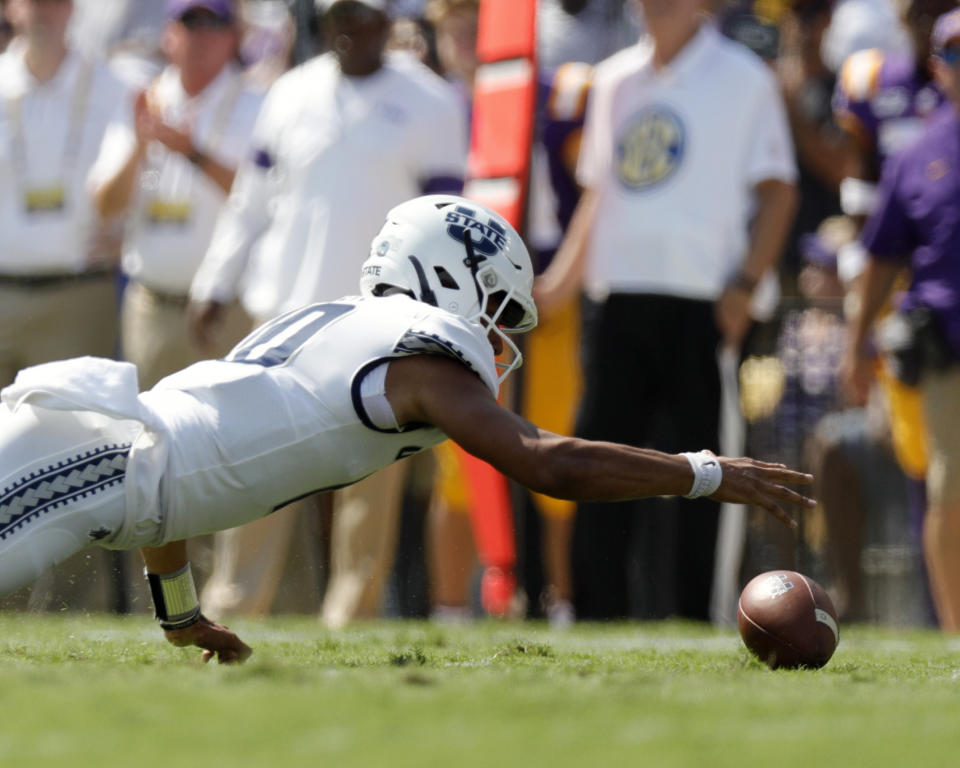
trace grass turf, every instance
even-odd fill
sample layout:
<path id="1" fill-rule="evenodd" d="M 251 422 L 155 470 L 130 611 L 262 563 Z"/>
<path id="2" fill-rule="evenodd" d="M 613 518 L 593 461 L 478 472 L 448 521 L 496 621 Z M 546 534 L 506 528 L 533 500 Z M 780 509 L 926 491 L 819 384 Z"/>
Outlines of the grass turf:
<path id="1" fill-rule="evenodd" d="M 680 623 L 587 625 L 559 634 L 539 624 L 486 623 L 455 628 L 387 621 L 332 633 L 307 618 L 237 621 L 234 626 L 256 650 L 244 667 L 202 666 L 198 651 L 168 647 L 147 618 L 0 615 L 0 766 L 266 766 L 621 766 L 954 766 L 960 761 L 960 644 L 936 633 L 844 628 L 839 649 L 829 665 L 821 671 L 770 671 L 747 655 L 734 631 Z"/>

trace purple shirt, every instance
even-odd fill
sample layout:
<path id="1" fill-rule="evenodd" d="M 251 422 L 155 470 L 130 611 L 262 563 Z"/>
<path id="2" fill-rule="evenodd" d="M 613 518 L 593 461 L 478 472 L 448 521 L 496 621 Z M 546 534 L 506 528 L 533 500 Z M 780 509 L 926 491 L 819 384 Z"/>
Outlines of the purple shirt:
<path id="1" fill-rule="evenodd" d="M 934 310 L 954 354 L 960 359 L 960 115 L 952 105 L 945 105 L 931 116 L 919 141 L 889 160 L 882 175 L 876 205 L 861 234 L 862 242 L 873 258 L 884 261 L 902 260 L 912 271 L 911 282 L 902 302 L 901 308 L 928 307 Z"/>

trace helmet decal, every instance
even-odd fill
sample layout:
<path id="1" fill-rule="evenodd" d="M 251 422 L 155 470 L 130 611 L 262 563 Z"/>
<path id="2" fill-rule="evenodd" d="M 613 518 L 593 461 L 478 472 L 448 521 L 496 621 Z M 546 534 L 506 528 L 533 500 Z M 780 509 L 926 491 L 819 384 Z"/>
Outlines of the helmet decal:
<path id="1" fill-rule="evenodd" d="M 464 242 L 467 236 L 472 242 L 474 251 L 486 257 L 490 257 L 502 252 L 506 245 L 507 239 L 507 232 L 497 220 L 491 217 L 485 225 L 477 217 L 478 211 L 458 204 L 444 216 L 447 223 L 447 232 L 451 237 L 459 242 Z"/>

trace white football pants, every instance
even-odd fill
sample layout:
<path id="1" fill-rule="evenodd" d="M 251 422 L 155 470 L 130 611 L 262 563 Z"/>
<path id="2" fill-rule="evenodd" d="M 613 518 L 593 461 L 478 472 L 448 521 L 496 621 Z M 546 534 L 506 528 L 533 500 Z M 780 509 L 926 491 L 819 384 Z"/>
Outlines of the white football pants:
<path id="1" fill-rule="evenodd" d="M 102 415 L 83 411 L 58 411 L 23 405 L 14 413 L 0 403 L 0 594 L 6 594 L 35 581 L 44 570 L 96 542 L 106 540 L 120 528 L 125 518 L 124 482 L 127 458 L 136 429 L 131 422 L 118 421 Z"/>

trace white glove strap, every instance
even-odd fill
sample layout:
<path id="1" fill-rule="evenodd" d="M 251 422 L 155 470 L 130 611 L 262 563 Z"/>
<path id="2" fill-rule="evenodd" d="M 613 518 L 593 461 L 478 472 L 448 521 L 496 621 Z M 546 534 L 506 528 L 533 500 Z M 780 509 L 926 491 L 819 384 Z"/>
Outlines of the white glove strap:
<path id="1" fill-rule="evenodd" d="M 722 480 L 722 472 L 720 464 L 715 455 L 707 451 L 702 451 L 697 453 L 687 452 L 680 454 L 688 459 L 694 474 L 694 480 L 689 493 L 683 497 L 691 499 L 711 495 L 719 488 Z"/>

